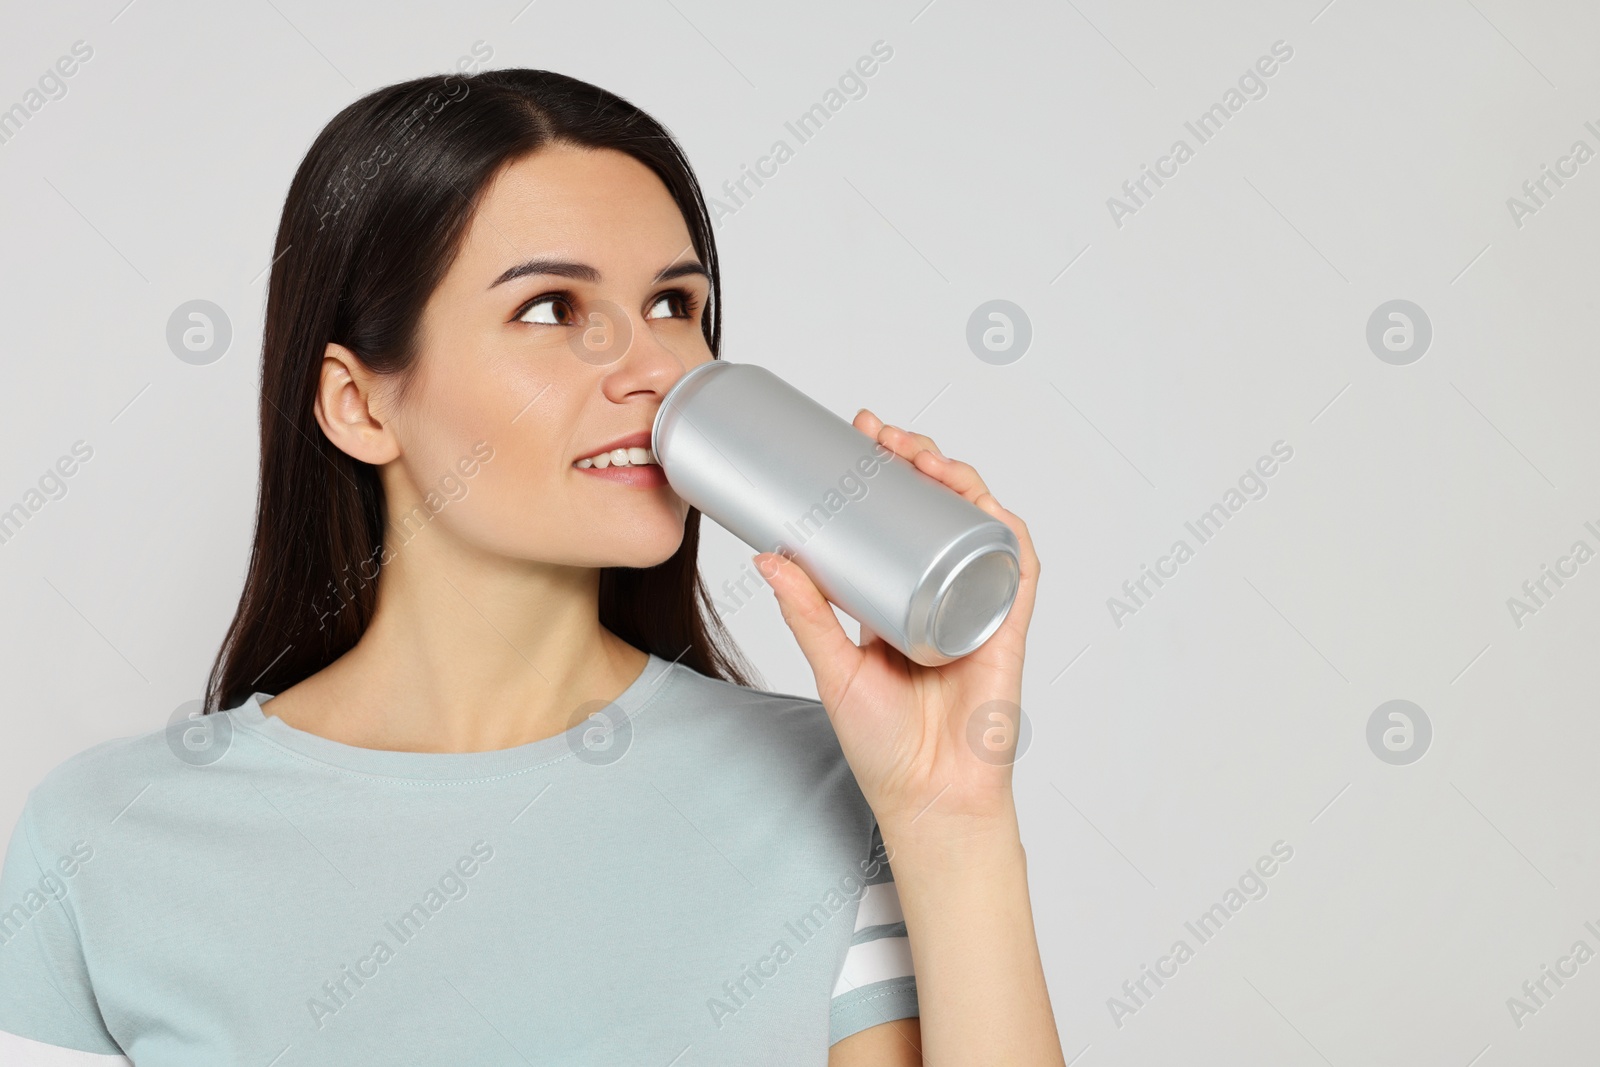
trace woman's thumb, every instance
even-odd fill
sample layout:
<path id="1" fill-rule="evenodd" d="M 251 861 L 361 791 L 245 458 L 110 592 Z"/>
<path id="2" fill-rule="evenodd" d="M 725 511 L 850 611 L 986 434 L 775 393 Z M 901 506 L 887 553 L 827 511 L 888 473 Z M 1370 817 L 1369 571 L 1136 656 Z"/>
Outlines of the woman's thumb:
<path id="1" fill-rule="evenodd" d="M 851 665 L 850 656 L 859 655 L 860 651 L 842 627 L 831 606 L 811 579 L 797 563 L 777 553 L 764 552 L 752 557 L 760 573 L 773 589 L 783 618 L 793 633 L 818 681 L 820 691 L 824 678 Z"/>

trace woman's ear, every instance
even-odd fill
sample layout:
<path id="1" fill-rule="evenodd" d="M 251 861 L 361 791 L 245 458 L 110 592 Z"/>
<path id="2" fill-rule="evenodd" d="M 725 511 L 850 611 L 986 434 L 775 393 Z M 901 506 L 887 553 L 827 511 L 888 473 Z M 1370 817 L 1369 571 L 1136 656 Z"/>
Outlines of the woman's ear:
<path id="1" fill-rule="evenodd" d="M 379 376 L 371 373 L 350 349 L 330 342 L 325 349 L 314 406 L 314 413 L 325 434 L 333 444 L 352 457 L 379 466 L 399 456 L 399 445 L 389 424 L 387 412 L 383 410 Z"/>

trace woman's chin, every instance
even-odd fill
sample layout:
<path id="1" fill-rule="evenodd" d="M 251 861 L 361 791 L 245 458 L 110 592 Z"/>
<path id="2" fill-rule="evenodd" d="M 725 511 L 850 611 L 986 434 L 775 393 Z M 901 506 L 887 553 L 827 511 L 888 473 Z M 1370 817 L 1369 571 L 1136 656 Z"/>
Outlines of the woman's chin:
<path id="1" fill-rule="evenodd" d="M 672 557 L 678 550 L 682 541 L 681 527 L 670 536 L 654 537 L 625 544 L 603 547 L 596 546 L 594 553 L 601 561 L 596 565 L 604 567 L 622 567 L 646 569 L 660 565 Z"/>

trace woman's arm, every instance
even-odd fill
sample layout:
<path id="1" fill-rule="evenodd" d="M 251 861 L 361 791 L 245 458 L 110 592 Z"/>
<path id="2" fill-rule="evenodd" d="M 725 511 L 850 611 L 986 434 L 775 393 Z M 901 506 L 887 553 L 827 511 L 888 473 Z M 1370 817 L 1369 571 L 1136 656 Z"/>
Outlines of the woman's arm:
<path id="1" fill-rule="evenodd" d="M 916 664 L 864 628 L 862 645 L 852 642 L 823 596 L 800 567 L 778 555 L 763 552 L 755 558 L 817 679 L 818 692 L 853 772 L 878 821 L 902 905 L 918 988 L 921 1054 L 910 1056 L 902 1032 L 884 1024 L 837 1043 L 831 1065 L 858 1064 L 852 1038 L 865 1035 L 885 1055 L 874 1063 L 1025 1067 L 1062 1067 L 1064 1060 L 1050 1005 L 1037 945 L 1012 787 L 1012 767 L 1021 714 L 1021 680 L 1026 629 L 1031 619 L 1040 567 L 1026 524 L 999 504 L 972 466 L 942 456 L 929 438 L 885 425 L 865 409 L 856 416 L 856 427 L 1012 528 L 1021 546 L 1021 573 L 1016 601 L 1000 629 L 974 653 L 938 668 Z M 1002 721 L 1010 744 L 979 754 L 969 740 L 974 719 L 981 720 L 986 744 Z"/>
<path id="2" fill-rule="evenodd" d="M 919 1020 L 916 1016 L 871 1026 L 833 1043 L 829 1050 L 828 1067 L 925 1067 L 922 1057 Z"/>
<path id="3" fill-rule="evenodd" d="M 882 827 L 904 914 L 917 983 L 923 1048 L 929 1064 L 1062 1065 L 1063 1059 L 1037 945 L 1026 873 L 1026 858 L 1015 823 L 957 830 L 939 825 L 932 810 L 910 825 Z"/>
<path id="4" fill-rule="evenodd" d="M 922 1048 L 928 1048 L 927 1063 L 1059 1065 L 1063 1060 L 1037 946 L 1027 883 L 1025 854 L 1016 832 L 1001 828 L 962 842 L 931 825 L 919 835 L 918 826 L 934 816 L 929 815 L 902 830 L 883 829 L 911 943 L 922 1017 L 873 1026 L 833 1045 L 828 1067 L 923 1067 Z"/>

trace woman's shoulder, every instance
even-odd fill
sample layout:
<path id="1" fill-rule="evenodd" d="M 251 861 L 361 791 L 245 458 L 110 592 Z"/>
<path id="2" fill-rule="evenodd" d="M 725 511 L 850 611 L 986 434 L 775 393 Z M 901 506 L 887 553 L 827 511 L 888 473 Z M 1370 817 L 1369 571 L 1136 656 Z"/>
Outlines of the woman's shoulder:
<path id="1" fill-rule="evenodd" d="M 769 734 L 820 735 L 837 742 L 825 708 L 818 699 L 754 685 L 746 685 L 707 675 L 681 664 L 676 664 L 662 700 L 670 706 L 692 710 L 702 717 L 713 718 L 725 724 L 736 722 L 745 729 Z"/>
<path id="2" fill-rule="evenodd" d="M 173 747 L 182 744 L 181 728 L 166 727 L 101 741 L 71 755 L 52 766 L 29 792 L 26 807 L 34 821 L 69 824 L 113 819 L 144 791 L 158 789 L 175 775 L 189 769 Z"/>
<path id="3" fill-rule="evenodd" d="M 663 686 L 659 709 L 648 713 L 672 718 L 671 728 L 652 730 L 653 743 L 663 745 L 680 766 L 699 766 L 720 777 L 752 782 L 769 791 L 793 790 L 798 794 L 832 794 L 840 801 L 857 806 L 865 805 L 826 709 L 817 698 L 713 678 L 679 665 Z"/>

